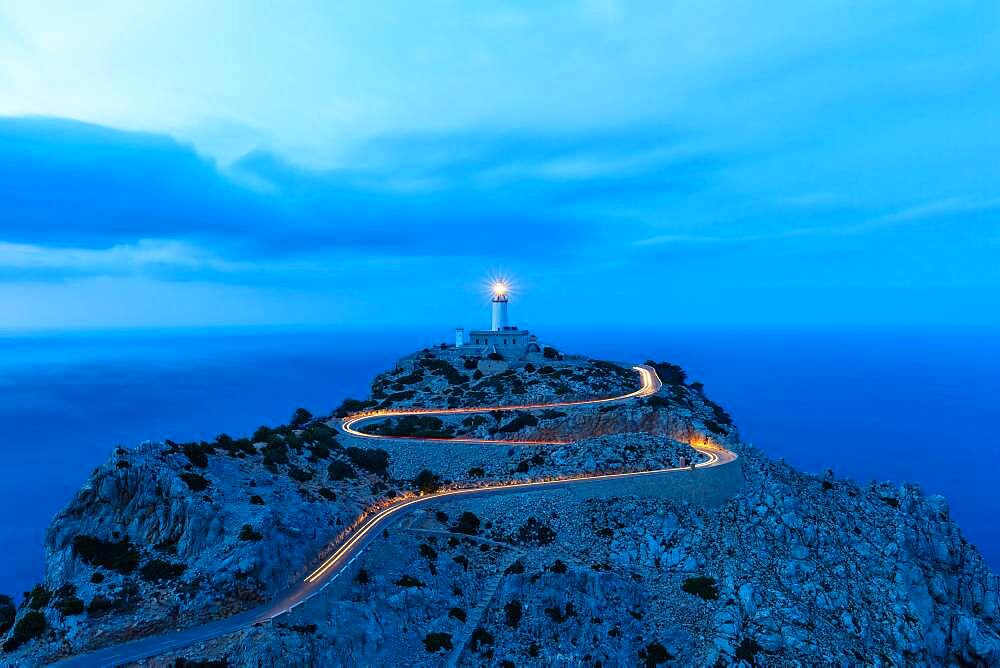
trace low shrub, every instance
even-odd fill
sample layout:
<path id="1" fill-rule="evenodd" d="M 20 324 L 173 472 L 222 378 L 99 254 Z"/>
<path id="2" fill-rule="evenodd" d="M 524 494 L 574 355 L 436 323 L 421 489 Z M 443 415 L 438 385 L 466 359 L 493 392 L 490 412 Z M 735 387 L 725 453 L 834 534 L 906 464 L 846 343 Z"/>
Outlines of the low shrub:
<path id="1" fill-rule="evenodd" d="M 345 461 L 339 460 L 334 460 L 328 467 L 328 474 L 330 479 L 334 481 L 341 481 L 347 479 L 352 479 L 356 477 L 356 473 L 353 467 Z"/>
<path id="2" fill-rule="evenodd" d="M 439 476 L 438 476 L 428 469 L 423 469 L 417 474 L 413 480 L 413 486 L 420 492 L 424 494 L 429 494 L 437 491 L 441 485 Z"/>
<path id="3" fill-rule="evenodd" d="M 449 612 L 449 617 L 457 620 L 462 623 L 465 623 L 467 619 L 467 614 L 465 610 L 457 607 L 452 607 Z"/>
<path id="4" fill-rule="evenodd" d="M 311 420 L 313 416 L 311 412 L 304 408 L 300 407 L 295 410 L 290 421 L 291 426 L 296 427 L 301 427 Z"/>
<path id="5" fill-rule="evenodd" d="M 557 574 L 563 574 L 567 572 L 568 568 L 566 564 L 557 558 L 555 561 L 549 568 L 550 571 Z"/>
<path id="6" fill-rule="evenodd" d="M 426 585 L 420 580 L 408 574 L 403 574 L 398 580 L 394 582 L 397 586 L 409 588 L 412 587 L 422 588 Z"/>
<path id="7" fill-rule="evenodd" d="M 506 621 L 507 625 L 512 628 L 517 628 L 522 617 L 523 610 L 521 602 L 518 600 L 512 600 L 504 607 Z"/>
<path id="8" fill-rule="evenodd" d="M 26 642 L 38 637 L 45 631 L 48 626 L 44 614 L 36 610 L 31 610 L 21 617 L 16 623 L 10 638 L 3 645 L 3 650 L 7 652 L 14 651 Z"/>
<path id="9" fill-rule="evenodd" d="M 263 536 L 261 533 L 253 529 L 252 525 L 244 523 L 238 536 L 239 540 L 248 541 L 257 541 L 262 540 Z"/>
<path id="10" fill-rule="evenodd" d="M 297 482 L 304 483 L 310 481 L 314 476 L 312 472 L 295 466 L 289 467 L 288 476 Z"/>
<path id="11" fill-rule="evenodd" d="M 6 595 L 0 595 L 0 635 L 4 635 L 13 625 L 16 617 L 17 609 L 11 597 Z"/>
<path id="12" fill-rule="evenodd" d="M 427 652 L 435 653 L 443 649 L 447 651 L 452 651 L 453 647 L 451 634 L 442 632 L 433 632 L 427 634 L 423 640 L 423 643 Z"/>
<path id="13" fill-rule="evenodd" d="M 116 542 L 112 542 L 86 535 L 80 534 L 73 539 L 72 548 L 73 554 L 89 565 L 100 566 L 125 574 L 133 572 L 138 565 L 139 555 L 128 537 Z"/>
<path id="14" fill-rule="evenodd" d="M 639 657 L 647 668 L 653 668 L 658 665 L 665 663 L 675 658 L 674 656 L 669 653 L 663 645 L 657 642 L 652 642 L 646 646 L 646 648 L 639 653 Z"/>
<path id="15" fill-rule="evenodd" d="M 455 533 L 460 533 L 468 535 L 475 535 L 479 533 L 480 522 L 479 518 L 473 513 L 465 510 L 456 522 L 449 530 Z"/>
<path id="16" fill-rule="evenodd" d="M 143 579 L 150 582 L 156 582 L 175 578 L 181 575 L 186 569 L 186 565 L 181 563 L 174 563 L 159 559 L 153 559 L 142 566 L 140 570 L 140 574 Z"/>
<path id="17" fill-rule="evenodd" d="M 704 576 L 686 578 L 682 584 L 682 590 L 690 594 L 698 596 L 705 600 L 713 600 L 718 598 L 718 591 L 715 578 Z"/>
<path id="18" fill-rule="evenodd" d="M 335 410 L 335 417 L 342 418 L 357 412 L 361 412 L 376 405 L 376 401 L 366 400 L 360 400 L 348 398 L 343 401 L 340 407 Z"/>
<path id="19" fill-rule="evenodd" d="M 328 488 L 324 487 L 320 487 L 317 492 L 325 499 L 329 501 L 336 501 L 337 497 L 336 493 Z"/>
<path id="20" fill-rule="evenodd" d="M 543 349 L 543 356 L 547 359 L 559 359 L 560 356 L 558 351 L 556 349 L 546 345 Z"/>
<path id="21" fill-rule="evenodd" d="M 478 651 L 480 647 L 494 644 L 494 636 L 481 626 L 475 629 L 472 634 L 470 645 L 473 651 Z"/>
<path id="22" fill-rule="evenodd" d="M 754 639 L 744 637 L 741 642 L 735 653 L 735 658 L 746 662 L 752 665 L 756 665 L 755 660 L 755 655 L 763 649 Z"/>
<path id="23" fill-rule="evenodd" d="M 185 472 L 180 474 L 180 478 L 184 481 L 191 491 L 196 492 L 200 492 L 205 490 L 211 485 L 210 481 L 200 474 L 194 473 L 189 473 Z"/>
<path id="24" fill-rule="evenodd" d="M 115 602 L 101 595 L 95 595 L 91 600 L 91 601 L 87 608 L 87 614 L 91 617 L 98 617 L 103 615 L 110 611 L 115 607 Z"/>
<path id="25" fill-rule="evenodd" d="M 200 468 L 206 468 L 208 465 L 208 458 L 204 449 L 198 443 L 185 443 L 182 447 L 182 451 L 191 463 L 193 465 Z"/>
<path id="26" fill-rule="evenodd" d="M 469 469 L 467 474 L 469 477 L 480 478 L 485 476 L 485 470 L 481 467 L 473 467 Z"/>
<path id="27" fill-rule="evenodd" d="M 533 517 L 529 517 L 526 523 L 518 529 L 518 540 L 523 543 L 538 545 L 547 545 L 551 543 L 555 540 L 556 534 L 550 527 L 542 523 Z"/>
<path id="28" fill-rule="evenodd" d="M 34 586 L 30 592 L 26 592 L 26 602 L 31 609 L 39 610 L 47 606 L 53 595 L 42 583 Z"/>
<path id="29" fill-rule="evenodd" d="M 383 477 L 387 477 L 387 469 L 389 458 L 388 452 L 382 449 L 365 449 L 354 447 L 349 447 L 345 451 L 349 459 L 357 466 L 372 473 Z"/>
<path id="30" fill-rule="evenodd" d="M 265 505 L 265 501 L 263 499 L 260 495 L 252 495 L 249 500 L 250 503 L 254 505 Z"/>
<path id="31" fill-rule="evenodd" d="M 519 431 L 528 427 L 533 427 L 538 425 L 538 419 L 529 413 L 523 412 L 518 412 L 515 417 L 506 424 L 498 428 L 498 433 L 511 433 Z"/>
<path id="32" fill-rule="evenodd" d="M 59 612 L 65 616 L 73 616 L 81 614 L 85 611 L 85 606 L 83 601 L 79 598 L 75 596 L 69 596 L 67 597 L 61 598 L 56 602 L 54 606 Z"/>

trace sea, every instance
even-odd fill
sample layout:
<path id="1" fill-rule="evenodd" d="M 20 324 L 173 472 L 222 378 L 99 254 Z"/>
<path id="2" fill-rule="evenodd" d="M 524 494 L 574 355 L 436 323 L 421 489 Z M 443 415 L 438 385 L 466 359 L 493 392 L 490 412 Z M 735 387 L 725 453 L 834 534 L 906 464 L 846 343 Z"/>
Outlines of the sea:
<path id="1" fill-rule="evenodd" d="M 250 433 L 259 425 L 284 423 L 298 406 L 323 415 L 347 397 L 364 397 L 372 377 L 403 355 L 446 339 L 446 332 L 402 331 L 255 329 L 111 331 L 0 334 L 0 584 L 0 592 L 19 597 L 44 577 L 44 530 L 95 468 L 117 447 L 147 440 L 189 440 Z M 968 540 L 977 546 L 995 571 L 1000 570 L 1000 435 L 1000 331 L 858 330 L 604 330 L 549 331 L 543 339 L 564 351 L 623 362 L 668 361 L 679 364 L 731 413 L 746 441 L 808 472 L 831 470 L 839 477 L 917 482 L 926 492 L 945 495 Z"/>

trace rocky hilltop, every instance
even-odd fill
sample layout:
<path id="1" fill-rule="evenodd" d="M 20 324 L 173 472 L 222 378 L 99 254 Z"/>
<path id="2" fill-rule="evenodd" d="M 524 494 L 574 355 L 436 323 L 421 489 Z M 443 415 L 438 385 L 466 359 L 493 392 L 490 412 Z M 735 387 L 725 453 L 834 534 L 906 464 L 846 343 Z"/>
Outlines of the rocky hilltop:
<path id="1" fill-rule="evenodd" d="M 361 429 L 379 435 L 524 441 L 567 440 L 559 445 L 446 443 L 357 438 L 336 431 L 337 418 L 363 410 L 554 403 L 627 393 L 638 385 L 629 366 L 558 354 L 490 374 L 452 348 L 417 352 L 374 380 L 370 397 L 346 402 L 330 415 L 315 417 L 300 409 L 288 424 L 262 427 L 249 437 L 220 436 L 211 443 L 151 443 L 115 451 L 53 521 L 46 538 L 46 576 L 19 604 L 0 598 L 1 664 L 31 666 L 176 628 L 194 626 L 254 607 L 302 578 L 367 509 L 405 494 L 494 481 L 534 480 L 598 472 L 629 472 L 685 466 L 705 458 L 691 443 L 713 442 L 740 455 L 730 470 L 740 483 L 700 499 L 651 495 L 623 483 L 609 494 L 556 491 L 436 500 L 387 529 L 331 587 L 276 621 L 224 636 L 148 661 L 148 665 L 320 666 L 347 665 L 469 666 L 788 665 L 1000 665 L 1000 582 L 950 519 L 946 502 L 911 485 L 868 484 L 802 473 L 742 443 L 729 415 L 675 365 L 654 363 L 664 387 L 654 396 L 618 403 L 446 416 L 403 416 L 373 421 Z"/>

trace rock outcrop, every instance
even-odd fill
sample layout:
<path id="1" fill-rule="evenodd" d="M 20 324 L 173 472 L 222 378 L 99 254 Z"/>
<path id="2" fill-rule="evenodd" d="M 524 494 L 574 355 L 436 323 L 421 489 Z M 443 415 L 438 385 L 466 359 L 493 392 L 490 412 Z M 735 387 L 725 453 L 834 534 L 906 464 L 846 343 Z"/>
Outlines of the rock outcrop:
<path id="1" fill-rule="evenodd" d="M 249 439 L 219 438 L 211 443 L 152 443 L 117 451 L 90 478 L 48 530 L 46 577 L 6 625 L 4 664 L 33 665 L 170 628 L 192 626 L 252 607 L 297 580 L 370 505 L 414 488 L 413 477 L 426 468 L 443 484 L 466 485 L 485 480 L 526 480 L 596 471 L 636 471 L 675 466 L 701 457 L 685 443 L 706 437 L 739 453 L 743 484 L 731 497 L 709 507 L 685 500 L 636 495 L 623 485 L 620 496 L 591 498 L 566 491 L 445 500 L 409 516 L 377 539 L 335 584 L 278 621 L 187 648 L 180 657 L 228 661 L 231 665 L 593 665 L 989 665 L 1000 665 L 1000 582 L 951 520 L 944 499 L 924 496 L 915 485 L 867 484 L 801 473 L 741 443 L 729 416 L 675 366 L 659 364 L 665 388 L 655 396 L 620 404 L 459 416 L 451 419 L 382 421 L 373 431 L 519 440 L 568 439 L 574 443 L 557 446 L 428 444 L 368 440 L 333 433 L 328 419 L 297 413 L 291 425 L 260 429 Z M 627 367 L 573 357 L 484 377 L 452 351 L 423 351 L 375 380 L 371 398 L 345 404 L 340 413 L 371 407 L 505 405 L 616 395 L 635 389 L 635 376 Z M 174 665 L 170 656 L 151 660 L 149 665 Z"/>

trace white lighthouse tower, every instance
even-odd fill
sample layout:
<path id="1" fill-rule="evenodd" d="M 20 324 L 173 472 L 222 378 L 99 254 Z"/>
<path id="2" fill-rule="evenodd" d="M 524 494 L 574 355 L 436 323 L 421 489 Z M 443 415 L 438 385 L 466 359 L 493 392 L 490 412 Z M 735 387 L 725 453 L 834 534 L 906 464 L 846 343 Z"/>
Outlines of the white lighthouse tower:
<path id="1" fill-rule="evenodd" d="M 499 282 L 493 286 L 492 311 L 492 323 L 491 327 L 492 331 L 502 331 L 508 329 L 508 306 L 507 287 L 505 283 Z"/>
<path id="2" fill-rule="evenodd" d="M 456 330 L 456 348 L 468 350 L 483 357 L 484 361 L 478 368 L 483 372 L 494 373 L 507 368 L 508 363 L 515 363 L 537 358 L 541 359 L 542 350 L 535 336 L 528 331 L 510 324 L 508 314 L 510 286 L 505 280 L 498 280 L 491 285 L 491 328 L 487 330 L 471 330 L 466 337 L 464 330 Z M 489 364 L 485 364 L 485 358 L 489 358 Z"/>

